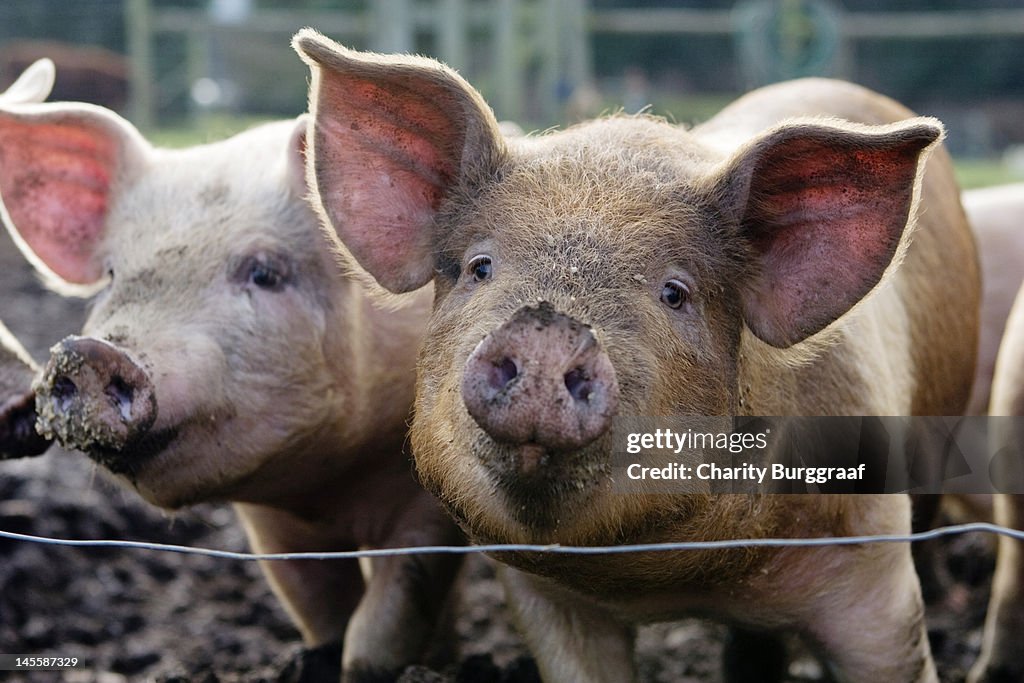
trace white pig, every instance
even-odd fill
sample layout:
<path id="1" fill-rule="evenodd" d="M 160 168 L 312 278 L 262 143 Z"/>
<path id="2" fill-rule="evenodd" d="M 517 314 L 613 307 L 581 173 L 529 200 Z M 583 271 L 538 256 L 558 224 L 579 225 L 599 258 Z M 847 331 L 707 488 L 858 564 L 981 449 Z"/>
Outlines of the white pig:
<path id="1" fill-rule="evenodd" d="M 61 291 L 97 294 L 82 335 L 56 345 L 37 388 L 41 429 L 67 446 L 84 450 L 154 504 L 171 509 L 203 501 L 232 500 L 257 552 L 320 551 L 459 542 L 461 537 L 435 501 L 414 480 L 403 448 L 413 393 L 414 361 L 432 297 L 428 288 L 406 297 L 389 297 L 325 238 L 304 196 L 304 118 L 267 124 L 218 143 L 177 150 L 155 149 L 129 123 L 107 109 L 64 102 L 25 108 L 0 107 L 0 188 L 6 224 L 31 262 Z M 356 561 L 264 563 L 265 573 L 310 647 L 344 639 L 343 678 L 349 681 L 388 679 L 421 657 L 458 564 L 449 555 L 376 559 L 365 579 Z"/>

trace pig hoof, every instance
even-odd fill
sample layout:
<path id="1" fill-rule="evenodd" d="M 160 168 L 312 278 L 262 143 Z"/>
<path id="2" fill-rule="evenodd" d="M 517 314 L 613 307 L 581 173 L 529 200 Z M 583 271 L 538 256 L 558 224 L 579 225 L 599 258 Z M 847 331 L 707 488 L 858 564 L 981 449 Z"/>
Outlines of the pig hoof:
<path id="1" fill-rule="evenodd" d="M 341 679 L 342 683 L 393 683 L 398 680 L 401 670 L 388 670 L 374 667 L 368 664 L 361 664 L 357 663 L 352 665 L 343 672 Z"/>
<path id="2" fill-rule="evenodd" d="M 1020 683 L 1024 678 L 1024 671 L 1017 667 L 1003 666 L 993 666 L 983 665 L 979 663 L 972 670 L 967 679 L 967 683 Z"/>
<path id="3" fill-rule="evenodd" d="M 312 648 L 304 648 L 297 652 L 289 660 L 280 673 L 278 680 L 284 683 L 317 683 L 321 681 L 339 681 L 341 674 L 342 643 L 337 642 Z"/>
<path id="4" fill-rule="evenodd" d="M 772 683 L 784 681 L 787 673 L 787 655 L 785 645 L 778 636 L 773 634 L 759 633 L 736 628 L 731 628 L 728 632 L 722 655 L 723 665 L 723 679 L 729 683 L 738 683 L 757 680 L 766 683 Z"/>

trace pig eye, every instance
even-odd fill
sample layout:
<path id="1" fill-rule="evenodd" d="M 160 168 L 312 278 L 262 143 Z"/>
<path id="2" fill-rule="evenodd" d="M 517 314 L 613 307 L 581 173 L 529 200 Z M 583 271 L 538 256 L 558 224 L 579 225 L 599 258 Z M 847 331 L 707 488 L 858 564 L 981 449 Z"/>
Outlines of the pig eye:
<path id="1" fill-rule="evenodd" d="M 269 254 L 261 253 L 244 259 L 235 271 L 234 279 L 240 283 L 254 286 L 267 291 L 279 291 L 288 283 L 288 268 L 284 261 Z"/>
<path id="2" fill-rule="evenodd" d="M 277 271 L 265 263 L 256 262 L 250 271 L 249 278 L 250 282 L 258 287 L 265 289 L 275 289 L 279 288 L 283 281 L 283 276 Z"/>
<path id="3" fill-rule="evenodd" d="M 690 291 L 686 284 L 678 280 L 673 279 L 665 283 L 660 296 L 660 300 L 672 309 L 679 309 L 689 302 L 690 298 Z"/>
<path id="4" fill-rule="evenodd" d="M 476 282 L 480 282 L 491 279 L 493 266 L 491 258 L 486 255 L 480 255 L 473 258 L 470 262 L 467 268 L 467 272 L 471 274 Z"/>

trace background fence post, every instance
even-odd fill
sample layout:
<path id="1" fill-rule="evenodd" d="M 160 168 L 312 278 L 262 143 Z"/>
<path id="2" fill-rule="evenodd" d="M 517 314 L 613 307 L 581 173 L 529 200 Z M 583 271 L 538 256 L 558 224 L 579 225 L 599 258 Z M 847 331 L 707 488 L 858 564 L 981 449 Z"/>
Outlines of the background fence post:
<path id="1" fill-rule="evenodd" d="M 440 11 L 435 24 L 438 39 L 439 57 L 452 67 L 460 71 L 466 68 L 467 61 L 467 42 L 469 27 L 466 14 L 467 10 L 466 0 L 440 0 Z"/>
<path id="2" fill-rule="evenodd" d="M 373 15 L 371 45 L 373 50 L 384 53 L 407 53 L 414 52 L 414 38 L 412 9 L 410 0 L 375 0 L 371 4 Z"/>
<path id="3" fill-rule="evenodd" d="M 522 56 L 519 52 L 518 40 L 520 20 L 520 0 L 496 0 L 492 19 L 495 36 L 494 72 L 495 80 L 493 89 L 496 112 L 499 118 L 511 119 L 517 121 L 521 120 L 523 112 Z"/>
<path id="4" fill-rule="evenodd" d="M 154 76 L 151 50 L 152 40 L 152 33 L 150 0 L 128 0 L 125 6 L 125 18 L 131 79 L 129 91 L 131 119 L 141 131 L 151 130 L 155 123 L 154 90 Z"/>

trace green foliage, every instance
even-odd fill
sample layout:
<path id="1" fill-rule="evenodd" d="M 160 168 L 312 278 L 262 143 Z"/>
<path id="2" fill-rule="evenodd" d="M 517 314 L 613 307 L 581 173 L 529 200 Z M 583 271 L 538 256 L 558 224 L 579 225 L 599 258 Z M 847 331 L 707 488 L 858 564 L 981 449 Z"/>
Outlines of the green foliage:
<path id="1" fill-rule="evenodd" d="M 179 148 L 212 142 L 223 139 L 270 120 L 266 117 L 219 114 L 210 114 L 184 124 L 160 128 L 151 132 L 148 137 L 155 146 Z"/>
<path id="2" fill-rule="evenodd" d="M 1009 170 L 1005 165 L 998 161 L 988 160 L 955 160 L 955 170 L 957 179 L 962 189 L 968 189 L 1015 182 L 1019 182 L 1023 179 Z"/>

